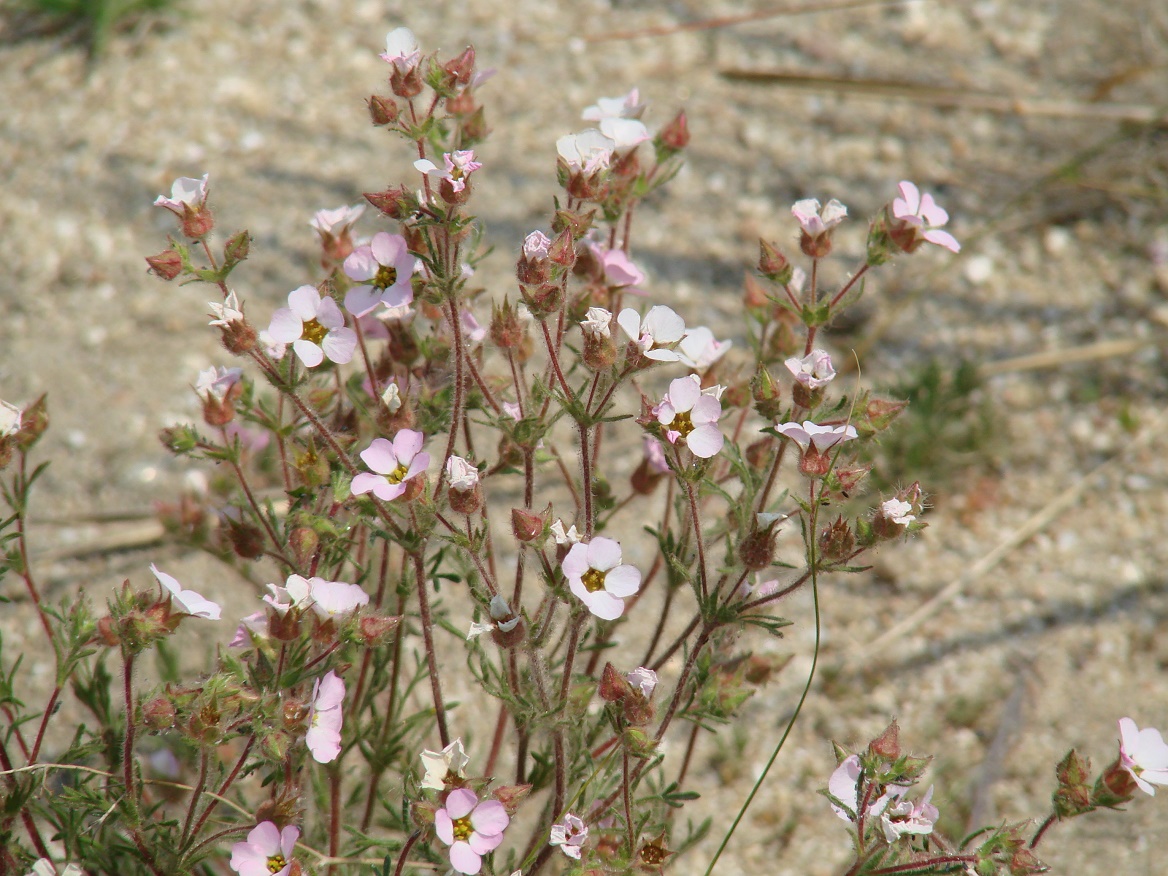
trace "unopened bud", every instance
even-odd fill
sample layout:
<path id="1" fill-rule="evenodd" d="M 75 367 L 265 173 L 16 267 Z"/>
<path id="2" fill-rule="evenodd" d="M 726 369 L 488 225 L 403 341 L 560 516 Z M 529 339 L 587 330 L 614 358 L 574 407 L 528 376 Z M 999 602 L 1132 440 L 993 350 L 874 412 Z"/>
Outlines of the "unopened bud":
<path id="1" fill-rule="evenodd" d="M 96 638 L 109 647 L 115 647 L 121 644 L 121 638 L 118 632 L 117 625 L 114 619 L 110 616 L 105 616 L 99 620 L 96 626 Z"/>
<path id="2" fill-rule="evenodd" d="M 508 299 L 504 298 L 502 305 L 498 307 L 492 305 L 492 316 L 489 331 L 492 341 L 502 349 L 513 349 L 519 347 L 525 334 L 523 325 L 516 309 L 511 306 Z"/>
<path id="3" fill-rule="evenodd" d="M 553 219 L 551 227 L 556 234 L 568 230 L 574 240 L 578 240 L 586 235 L 591 228 L 597 211 L 593 209 L 585 213 L 562 210 L 557 210 Z"/>
<path id="4" fill-rule="evenodd" d="M 363 194 L 366 200 L 379 211 L 389 217 L 396 220 L 403 220 L 413 215 L 417 206 L 416 198 L 405 186 L 401 185 L 381 192 L 367 192 Z"/>
<path id="5" fill-rule="evenodd" d="M 899 729 L 898 722 L 893 720 L 889 726 L 877 737 L 870 742 L 868 748 L 869 753 L 886 761 L 891 762 L 896 761 L 901 756 L 901 750 L 899 742 Z"/>
<path id="6" fill-rule="evenodd" d="M 401 618 L 376 615 L 362 615 L 359 620 L 358 631 L 364 643 L 370 647 L 375 647 L 388 644 L 400 624 Z"/>
<path id="7" fill-rule="evenodd" d="M 767 568 L 772 564 L 774 558 L 775 544 L 775 523 L 771 524 L 762 528 L 755 528 L 739 543 L 738 554 L 739 559 L 748 570 L 757 571 Z"/>
<path id="8" fill-rule="evenodd" d="M 908 405 L 908 401 L 899 401 L 871 399 L 866 407 L 864 417 L 866 423 L 875 433 L 884 430 L 901 414 Z"/>
<path id="9" fill-rule="evenodd" d="M 47 410 L 46 394 L 42 394 L 36 401 L 24 408 L 21 413 L 20 428 L 14 435 L 16 444 L 22 451 L 28 451 L 39 439 L 49 426 L 49 416 Z"/>
<path id="10" fill-rule="evenodd" d="M 525 543 L 533 542 L 543 534 L 546 522 L 545 516 L 525 509 L 514 508 L 511 513 L 512 527 L 513 534 L 518 541 Z"/>
<path id="11" fill-rule="evenodd" d="M 372 122 L 374 126 L 385 126 L 394 123 L 399 115 L 399 109 L 397 103 L 391 97 L 379 95 L 371 95 L 366 102 Z"/>
<path id="12" fill-rule="evenodd" d="M 169 281 L 174 279 L 181 274 L 183 266 L 181 255 L 172 248 L 168 248 L 159 254 L 145 258 L 152 273 L 164 280 Z"/>
<path id="13" fill-rule="evenodd" d="M 474 75 L 476 55 L 473 46 L 468 46 L 460 55 L 443 65 L 443 69 L 460 85 L 465 86 L 470 83 Z"/>
<path id="14" fill-rule="evenodd" d="M 226 243 L 224 247 L 225 263 L 230 266 L 249 258 L 251 237 L 247 230 L 243 230 L 232 236 Z"/>
<path id="15" fill-rule="evenodd" d="M 688 130 L 687 116 L 684 110 L 680 110 L 674 118 L 659 132 L 658 139 L 660 145 L 671 152 L 681 151 L 686 148 L 690 140 L 690 134 Z"/>
<path id="16" fill-rule="evenodd" d="M 759 368 L 750 383 L 751 394 L 755 404 L 755 409 L 764 419 L 772 421 L 778 419 L 782 411 L 779 386 L 765 368 Z"/>
<path id="17" fill-rule="evenodd" d="M 572 268 L 577 259 L 577 251 L 575 245 L 574 231 L 570 228 L 563 228 L 548 248 L 548 258 L 555 264 L 568 269 Z"/>
<path id="18" fill-rule="evenodd" d="M 522 291 L 524 302 L 535 318 L 542 320 L 559 311 L 563 303 L 563 291 L 560 285 L 550 283 L 537 287 L 524 287 Z"/>
<path id="19" fill-rule="evenodd" d="M 305 526 L 299 526 L 292 529 L 288 536 L 288 541 L 298 566 L 302 568 L 309 567 L 319 547 L 319 537 L 313 529 Z"/>
<path id="20" fill-rule="evenodd" d="M 252 560 L 260 558 L 263 554 L 265 540 L 263 530 L 251 523 L 233 520 L 228 518 L 226 522 L 228 537 L 233 550 L 241 558 Z"/>
<path id="21" fill-rule="evenodd" d="M 758 265 L 759 272 L 768 279 L 782 285 L 790 284 L 794 271 L 793 267 L 775 244 L 760 238 L 760 257 Z"/>
<path id="22" fill-rule="evenodd" d="M 161 730 L 168 729 L 174 726 L 176 718 L 176 710 L 172 700 L 161 696 L 148 701 L 143 707 L 143 720 L 145 725 L 154 730 Z"/>

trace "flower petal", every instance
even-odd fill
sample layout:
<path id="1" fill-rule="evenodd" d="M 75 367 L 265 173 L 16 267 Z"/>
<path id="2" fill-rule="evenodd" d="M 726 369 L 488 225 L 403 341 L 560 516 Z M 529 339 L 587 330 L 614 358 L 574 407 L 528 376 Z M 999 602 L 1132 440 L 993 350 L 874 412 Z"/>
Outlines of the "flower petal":
<path id="1" fill-rule="evenodd" d="M 457 841 L 450 848 L 450 861 L 453 869 L 468 876 L 475 876 L 481 871 L 481 856 L 474 851 L 469 844 L 464 841 Z"/>
<path id="2" fill-rule="evenodd" d="M 290 293 L 288 297 L 289 307 L 303 322 L 316 318 L 321 299 L 320 295 L 316 287 L 309 285 L 302 285 Z"/>
<path id="3" fill-rule="evenodd" d="M 597 536 L 588 543 L 587 548 L 588 565 L 594 569 L 605 572 L 620 564 L 622 555 L 619 543 L 606 537 Z"/>
<path id="4" fill-rule="evenodd" d="M 350 328 L 336 328 L 328 333 L 322 342 L 321 348 L 331 361 L 337 364 L 347 364 L 352 358 L 357 345 L 356 333 Z"/>
<path id="5" fill-rule="evenodd" d="M 383 475 L 389 474 L 397 468 L 399 461 L 393 443 L 384 438 L 375 438 L 365 450 L 361 451 L 360 456 L 364 463 L 373 471 Z"/>
<path id="6" fill-rule="evenodd" d="M 617 566 L 607 572 L 605 579 L 605 591 L 614 596 L 623 598 L 631 596 L 640 589 L 641 581 L 641 572 L 634 566 L 625 564 Z"/>
<path id="7" fill-rule="evenodd" d="M 305 366 L 310 368 L 319 365 L 324 359 L 324 354 L 321 348 L 307 340 L 301 339 L 296 339 L 292 345 L 294 351 Z"/>
<path id="8" fill-rule="evenodd" d="M 589 595 L 587 599 L 581 597 L 593 615 L 603 620 L 615 620 L 623 614 L 624 606 L 623 600 L 605 591 L 598 591 Z"/>
<path id="9" fill-rule="evenodd" d="M 478 805 L 471 814 L 471 823 L 475 831 L 485 836 L 491 836 L 502 833 L 508 826 L 510 819 L 503 804 L 496 800 L 486 800 Z"/>
<path id="10" fill-rule="evenodd" d="M 299 338 L 303 331 L 303 320 L 295 314 L 288 308 L 280 308 L 273 314 L 268 331 L 273 340 L 283 344 L 291 343 Z"/>
<path id="11" fill-rule="evenodd" d="M 724 436 L 716 426 L 711 424 L 703 424 L 694 429 L 686 438 L 686 443 L 692 453 L 699 458 L 708 459 L 718 454 L 724 445 Z"/>
<path id="12" fill-rule="evenodd" d="M 474 792 L 464 788 L 459 788 L 451 792 L 446 801 L 445 809 L 452 819 L 456 820 L 470 814 L 475 808 L 478 800 Z"/>

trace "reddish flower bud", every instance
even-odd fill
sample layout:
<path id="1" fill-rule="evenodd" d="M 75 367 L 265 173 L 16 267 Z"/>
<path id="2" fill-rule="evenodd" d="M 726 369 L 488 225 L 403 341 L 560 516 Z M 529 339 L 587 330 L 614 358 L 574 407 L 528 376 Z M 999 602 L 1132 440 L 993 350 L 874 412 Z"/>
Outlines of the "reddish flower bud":
<path id="1" fill-rule="evenodd" d="M 367 101 L 367 105 L 373 126 L 384 126 L 392 124 L 396 121 L 399 115 L 399 109 L 397 103 L 391 97 L 379 95 L 371 95 Z"/>
<path id="2" fill-rule="evenodd" d="M 738 554 L 739 559 L 748 570 L 757 571 L 768 568 L 774 560 L 776 523 L 772 523 L 763 529 L 755 528 L 739 543 Z"/>
<path id="3" fill-rule="evenodd" d="M 822 453 L 811 444 L 801 455 L 798 467 L 800 472 L 806 476 L 814 479 L 821 478 L 831 469 L 831 453 Z"/>
<path id="4" fill-rule="evenodd" d="M 468 46 L 459 56 L 446 63 L 443 68 L 459 85 L 466 86 L 471 82 L 474 74 L 476 57 L 473 46 Z"/>
<path id="5" fill-rule="evenodd" d="M 890 762 L 895 761 L 901 756 L 901 750 L 899 742 L 899 728 L 897 720 L 893 720 L 883 732 L 869 743 L 868 750 L 870 754 Z"/>
<path id="6" fill-rule="evenodd" d="M 301 526 L 293 528 L 288 537 L 288 542 L 299 567 L 304 568 L 309 567 L 319 548 L 320 538 L 314 530 L 305 526 Z"/>
<path id="7" fill-rule="evenodd" d="M 174 726 L 176 718 L 176 708 L 169 698 L 159 696 L 143 705 L 143 720 L 145 725 L 150 728 L 156 730 L 168 729 Z"/>
<path id="8" fill-rule="evenodd" d="M 841 516 L 820 534 L 819 546 L 822 556 L 829 561 L 838 561 L 848 558 L 855 549 L 855 537 L 846 521 Z"/>
<path id="9" fill-rule="evenodd" d="M 121 644 L 121 640 L 115 620 L 110 616 L 105 616 L 99 620 L 96 626 L 96 638 L 109 647 L 116 647 Z"/>
<path id="10" fill-rule="evenodd" d="M 602 675 L 598 690 L 601 699 L 607 702 L 623 702 L 628 698 L 633 696 L 635 692 L 630 682 L 610 662 L 606 662 Z"/>
<path id="11" fill-rule="evenodd" d="M 185 236 L 195 240 L 200 240 L 206 237 L 214 228 L 214 217 L 205 202 L 200 204 L 184 204 L 183 212 L 180 218 L 182 231 Z"/>
<path id="12" fill-rule="evenodd" d="M 492 305 L 492 316 L 489 331 L 492 341 L 502 349 L 514 349 L 520 345 L 525 333 L 524 329 L 517 312 L 510 304 L 509 299 L 505 298 L 501 306 Z"/>
<path id="13" fill-rule="evenodd" d="M 573 229 L 566 227 L 557 234 L 557 236 L 548 247 L 548 258 L 554 263 L 565 268 L 572 268 L 577 259 L 577 254 Z"/>
<path id="14" fill-rule="evenodd" d="M 228 539 L 234 552 L 242 558 L 252 560 L 257 559 L 263 555 L 265 539 L 263 531 L 253 524 L 228 518 L 226 522 Z"/>
<path id="15" fill-rule="evenodd" d="M 780 416 L 782 409 L 779 386 L 765 368 L 760 368 L 750 382 L 751 394 L 755 404 L 755 410 L 765 419 L 774 421 Z"/>
<path id="16" fill-rule="evenodd" d="M 518 541 L 526 543 L 532 542 L 543 535 L 546 523 L 546 514 L 538 514 L 524 509 L 514 508 L 511 513 L 512 527 L 513 534 Z M 548 511 L 550 514 L 550 505 Z"/>
<path id="17" fill-rule="evenodd" d="M 658 139 L 661 145 L 670 151 L 679 151 L 685 149 L 690 140 L 686 112 L 680 109 L 676 116 L 659 132 Z"/>
<path id="18" fill-rule="evenodd" d="M 578 240 L 585 236 L 591 228 L 597 211 L 593 209 L 584 213 L 565 210 L 557 210 L 552 222 L 552 231 L 557 234 L 568 230 L 574 240 Z"/>
<path id="19" fill-rule="evenodd" d="M 47 411 L 46 395 L 42 394 L 36 401 L 24 408 L 21 414 L 21 423 L 19 431 L 13 436 L 17 447 L 23 451 L 29 450 L 39 439 L 49 426 L 49 417 Z"/>
<path id="20" fill-rule="evenodd" d="M 396 220 L 401 220 L 411 217 L 416 210 L 417 205 L 415 196 L 403 185 L 380 192 L 367 192 L 362 194 L 368 202 L 382 213 Z"/>
<path id="21" fill-rule="evenodd" d="M 169 281 L 180 275 L 183 267 L 181 255 L 172 248 L 170 248 L 154 256 L 145 257 L 152 273 L 164 280 Z"/>
<path id="22" fill-rule="evenodd" d="M 794 271 L 788 260 L 780 251 L 776 245 L 760 238 L 760 257 L 758 265 L 759 273 L 776 283 L 785 285 L 791 282 Z"/>
<path id="23" fill-rule="evenodd" d="M 372 647 L 380 646 L 388 643 L 400 624 L 401 618 L 376 615 L 362 615 L 359 620 L 358 631 L 365 645 Z"/>
<path id="24" fill-rule="evenodd" d="M 416 96 L 422 91 L 424 85 L 422 75 L 421 65 L 419 64 L 404 72 L 394 65 L 389 81 L 390 87 L 394 94 L 407 100 Z"/>

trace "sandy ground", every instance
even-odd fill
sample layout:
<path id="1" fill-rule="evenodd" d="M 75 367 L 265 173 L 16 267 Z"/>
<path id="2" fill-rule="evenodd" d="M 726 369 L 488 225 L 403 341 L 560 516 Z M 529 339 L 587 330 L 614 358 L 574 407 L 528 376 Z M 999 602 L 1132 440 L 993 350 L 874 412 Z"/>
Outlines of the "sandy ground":
<path id="1" fill-rule="evenodd" d="M 476 203 L 497 251 L 480 273 L 487 288 L 508 291 L 512 255 L 526 231 L 547 224 L 557 135 L 584 127 L 578 113 L 597 98 L 639 87 L 657 125 L 685 106 L 693 135 L 689 167 L 641 216 L 635 256 L 650 272 L 650 291 L 694 321 L 731 326 L 758 238 L 791 239 L 790 203 L 800 197 L 838 198 L 866 218 L 909 178 L 936 192 L 965 248 L 959 259 L 934 251 L 886 269 L 870 284 L 855 332 L 836 339 L 838 352 L 880 337 L 862 361 L 864 380 L 885 387 L 930 358 L 996 363 L 1046 351 L 1049 368 L 998 367 L 981 396 L 995 411 L 993 456 L 970 474 L 955 463 L 920 539 L 881 552 L 875 573 L 827 583 L 822 590 L 828 668 L 860 653 L 871 672 L 828 674 L 718 873 L 837 874 L 849 848 L 845 834 L 817 795 L 833 765 L 827 739 L 861 745 L 896 715 L 911 748 L 935 754 L 936 802 L 957 834 L 974 806 L 986 823 L 1044 815 L 1055 761 L 1074 744 L 1101 766 L 1113 756 L 1118 716 L 1168 728 L 1168 649 L 1157 630 L 1168 612 L 1164 330 L 1168 322 L 1168 160 L 1165 129 L 1139 120 L 1168 101 L 1168 15 L 1157 0 L 899 3 L 786 15 L 718 29 L 678 30 L 680 24 L 764 7 L 730 2 L 437 3 L 205 1 L 168 27 L 114 41 L 107 57 L 89 71 L 79 51 L 46 40 L 0 45 L 0 265 L 0 397 L 22 404 L 47 391 L 54 425 L 40 452 L 53 460 L 38 497 L 35 537 L 45 552 L 41 575 L 55 596 L 81 583 L 98 598 L 126 575 L 142 585 L 154 560 L 186 580 L 215 578 L 205 560 L 162 546 L 81 556 L 84 546 L 148 524 L 91 522 L 88 516 L 143 512 L 182 489 L 187 471 L 159 447 L 158 428 L 198 416 L 191 387 L 198 369 L 228 361 L 204 321 L 206 289 L 165 284 L 145 273 L 142 257 L 164 248 L 171 217 L 149 205 L 177 176 L 209 174 L 220 229 L 249 228 L 254 256 L 236 284 L 253 314 L 268 313 L 315 273 L 312 211 L 353 201 L 407 173 L 407 152 L 368 125 L 362 99 L 381 86 L 383 32 L 407 23 L 426 48 L 452 55 L 470 41 L 497 75 L 483 93 L 494 134 L 485 148 Z M 759 693 L 745 710 L 750 731 L 703 743 L 693 776 L 704 796 L 686 814 L 715 817 L 714 840 L 764 762 L 807 671 L 813 630 L 810 602 L 800 597 L 785 608 L 796 624 L 787 639 L 760 647 L 796 657 L 783 680 Z M 1138 799 L 1127 815 L 1099 814 L 1061 828 L 1043 850 L 1057 873 L 1163 873 L 1159 842 L 1168 820 L 1160 800 Z M 36 654 L 36 620 L 20 605 L 4 609 L 5 645 Z M 865 646 L 965 574 L 951 600 L 874 650 Z M 848 81 L 837 87 L 745 82 L 722 73 L 765 70 Z M 844 261 L 863 251 L 860 220 L 839 233 Z M 707 840 L 677 871 L 700 874 L 715 842 Z M 854 80 L 882 83 L 879 94 L 861 94 Z M 670 32 L 619 38 L 642 27 Z M 1091 358 L 1097 343 L 1124 342 Z M 1086 362 L 1065 352 L 1088 347 Z"/>

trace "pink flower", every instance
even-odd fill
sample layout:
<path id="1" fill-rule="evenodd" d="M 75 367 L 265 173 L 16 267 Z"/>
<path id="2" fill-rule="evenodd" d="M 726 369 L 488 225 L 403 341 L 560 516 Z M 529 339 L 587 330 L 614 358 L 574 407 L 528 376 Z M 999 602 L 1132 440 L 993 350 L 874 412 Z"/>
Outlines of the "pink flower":
<path id="1" fill-rule="evenodd" d="M 434 176 L 449 181 L 454 192 L 462 192 L 465 188 L 467 179 L 475 171 L 481 168 L 482 164 L 474 160 L 474 150 L 462 150 L 443 154 L 445 169 L 440 169 L 431 161 L 427 159 L 420 159 L 414 162 L 415 168 L 427 176 Z"/>
<path id="2" fill-rule="evenodd" d="M 155 206 L 161 206 L 182 217 L 187 210 L 196 211 L 204 205 L 207 199 L 209 174 L 205 174 L 201 180 L 190 178 L 179 178 L 174 181 L 170 198 L 161 195 L 153 202 Z"/>
<path id="3" fill-rule="evenodd" d="M 548 252 L 552 242 L 550 238 L 541 231 L 537 230 L 529 233 L 525 238 L 522 246 L 523 254 L 528 260 L 548 259 Z"/>
<path id="4" fill-rule="evenodd" d="M 386 39 L 386 51 L 379 56 L 384 60 L 394 65 L 397 71 L 403 74 L 409 73 L 418 66 L 421 58 L 421 53 L 415 36 L 411 30 L 405 27 L 399 27 L 388 33 Z"/>
<path id="5" fill-rule="evenodd" d="M 319 678 L 314 682 L 313 699 L 309 721 L 310 727 L 306 735 L 305 742 L 314 759 L 319 763 L 330 763 L 338 757 L 341 750 L 341 734 L 343 718 L 342 705 L 346 691 L 343 680 L 330 670 L 323 678 Z"/>
<path id="6" fill-rule="evenodd" d="M 699 458 L 706 459 L 713 457 L 720 451 L 724 443 L 724 437 L 716 425 L 722 413 L 720 401 L 713 396 L 702 393 L 699 378 L 694 374 L 671 381 L 668 392 L 662 400 L 653 410 L 658 422 L 666 428 L 666 436 L 673 445 L 682 440 L 692 453 Z"/>
<path id="7" fill-rule="evenodd" d="M 346 257 L 343 265 L 345 274 L 359 283 L 345 294 L 345 308 L 357 318 L 372 312 L 381 302 L 391 308 L 407 305 L 413 301 L 412 277 L 416 259 L 410 254 L 404 237 L 380 231 L 368 245 L 359 247 Z"/>
<path id="8" fill-rule="evenodd" d="M 606 282 L 614 288 L 633 287 L 638 286 L 645 281 L 645 275 L 635 264 L 625 251 L 618 249 L 607 249 L 592 243 L 589 248 L 603 268 Z M 642 294 L 640 289 L 633 288 L 626 290 L 637 294 Z"/>
<path id="9" fill-rule="evenodd" d="M 258 611 L 243 618 L 238 626 L 233 638 L 227 646 L 231 648 L 245 647 L 251 644 L 257 639 L 267 638 L 269 634 L 269 624 L 267 612 Z"/>
<path id="10" fill-rule="evenodd" d="M 640 589 L 641 573 L 634 566 L 621 564 L 622 553 L 618 542 L 604 537 L 595 537 L 589 542 L 580 542 L 573 545 L 561 563 L 561 568 L 568 581 L 570 590 L 583 601 L 593 615 L 604 620 L 614 620 L 622 615 L 624 607 L 623 599 L 633 595 Z"/>
<path id="11" fill-rule="evenodd" d="M 859 756 L 854 754 L 843 760 L 829 778 L 828 791 L 842 806 L 832 803 L 832 810 L 844 821 L 854 821 L 858 813 L 858 786 L 862 773 Z"/>
<path id="12" fill-rule="evenodd" d="M 241 368 L 228 368 L 220 366 L 200 371 L 195 386 L 196 393 L 205 400 L 212 400 L 222 403 L 234 386 L 239 383 L 242 373 Z"/>
<path id="13" fill-rule="evenodd" d="M 461 311 L 460 320 L 464 338 L 469 344 L 478 344 L 483 342 L 487 335 L 487 329 L 481 325 L 469 310 L 465 309 Z"/>
<path id="14" fill-rule="evenodd" d="M 480 483 L 480 474 L 478 468 L 459 456 L 453 454 L 446 462 L 446 475 L 452 489 L 467 492 L 472 491 Z"/>
<path id="15" fill-rule="evenodd" d="M 569 857 L 579 861 L 581 857 L 582 847 L 588 836 L 589 830 L 583 820 L 569 812 L 564 818 L 563 822 L 552 826 L 550 830 L 549 845 L 559 846 L 562 852 Z"/>
<path id="16" fill-rule="evenodd" d="M 658 683 L 658 676 L 654 671 L 645 667 L 640 667 L 626 674 L 626 679 L 634 688 L 638 689 L 646 700 L 650 699 Z"/>
<path id="17" fill-rule="evenodd" d="M 836 375 L 830 356 L 825 350 L 815 349 L 801 359 L 794 357 L 788 358 L 784 364 L 794 376 L 796 381 L 812 390 L 822 388 L 831 382 Z"/>
<path id="18" fill-rule="evenodd" d="M 479 873 L 482 863 L 482 856 L 492 851 L 501 844 L 504 832 L 510 820 L 502 803 L 496 800 L 485 800 L 480 802 L 474 792 L 464 788 L 453 790 L 447 797 L 444 806 L 435 813 L 435 828 L 438 838 L 450 847 L 450 861 L 453 869 L 468 876 Z"/>
<path id="19" fill-rule="evenodd" d="M 337 364 L 347 364 L 352 358 L 357 342 L 355 333 L 344 325 L 344 317 L 335 301 L 328 297 L 322 298 L 316 288 L 310 285 L 303 285 L 288 295 L 289 306 L 274 312 L 268 331 L 271 340 L 279 345 L 291 343 L 296 354 L 303 364 L 310 368 L 321 364 L 325 357 Z"/>
<path id="20" fill-rule="evenodd" d="M 308 580 L 313 611 L 324 620 L 331 618 L 342 618 L 350 614 L 360 606 L 368 604 L 369 596 L 359 585 L 336 581 L 329 581 L 319 577 L 313 577 Z"/>
<path id="21" fill-rule="evenodd" d="M 184 590 L 178 581 L 172 576 L 157 569 L 155 565 L 151 564 L 150 569 L 161 586 L 171 594 L 172 601 L 178 603 L 184 613 L 201 618 L 217 620 L 221 618 L 221 607 L 216 603 L 191 590 Z"/>
<path id="22" fill-rule="evenodd" d="M 617 318 L 617 322 L 626 335 L 636 343 L 644 357 L 655 361 L 668 362 L 679 361 L 681 356 L 671 348 L 682 340 L 686 330 L 684 320 L 668 306 L 657 305 L 649 309 L 643 319 L 633 308 L 627 308 L 621 311 Z"/>
<path id="23" fill-rule="evenodd" d="M 723 356 L 732 345 L 730 340 L 718 342 L 710 329 L 704 326 L 699 326 L 687 331 L 677 348 L 679 359 L 686 366 L 697 371 L 703 371 Z"/>
<path id="24" fill-rule="evenodd" d="M 651 138 L 645 125 L 637 119 L 623 118 L 607 118 L 599 121 L 599 129 L 602 134 L 614 142 L 617 151 L 630 149 Z"/>
<path id="25" fill-rule="evenodd" d="M 805 451 L 812 443 L 816 450 L 821 452 L 841 442 L 854 439 L 859 435 L 854 426 L 846 425 L 831 426 L 827 425 L 818 425 L 810 421 L 804 421 L 802 425 L 792 422 L 776 425 L 776 431 L 795 442 Z"/>
<path id="26" fill-rule="evenodd" d="M 422 433 L 404 428 L 396 434 L 392 442 L 383 438 L 376 438 L 359 456 L 374 473 L 360 473 L 354 477 L 351 489 L 354 496 L 370 492 L 383 501 L 391 501 L 402 495 L 407 489 L 405 481 L 424 473 L 430 462 L 430 455 L 421 450 L 424 440 Z"/>
<path id="27" fill-rule="evenodd" d="M 820 202 L 816 199 L 803 199 L 795 203 L 790 210 L 799 223 L 804 234 L 812 238 L 821 237 L 843 221 L 847 214 L 847 208 L 836 199 L 831 200 L 821 208 Z"/>
<path id="28" fill-rule="evenodd" d="M 1129 772 L 1139 788 L 1149 795 L 1155 796 L 1155 785 L 1168 785 L 1168 747 L 1159 731 L 1153 728 L 1139 729 L 1133 719 L 1125 717 L 1119 720 L 1120 740 L 1120 764 Z"/>
<path id="29" fill-rule="evenodd" d="M 645 436 L 643 444 L 643 457 L 650 470 L 657 474 L 667 474 L 670 470 L 663 447 L 659 441 L 650 436 Z"/>
<path id="30" fill-rule="evenodd" d="M 882 503 L 880 507 L 880 513 L 885 517 L 902 526 L 907 526 L 917 518 L 911 513 L 914 506 L 910 503 L 894 497 Z"/>
<path id="31" fill-rule="evenodd" d="M 556 143 L 557 153 L 571 171 L 590 175 L 599 170 L 607 169 L 617 145 L 614 140 L 595 129 L 589 129 L 580 133 L 567 135 L 558 139 Z"/>
<path id="32" fill-rule="evenodd" d="M 889 228 L 889 234 L 901 249 L 912 253 L 923 241 L 935 244 L 956 253 L 960 251 L 960 245 L 952 235 L 940 229 L 948 222 L 948 214 L 934 200 L 931 194 L 922 195 L 916 185 L 908 181 L 901 181 L 898 187 L 900 196 L 892 201 L 891 212 L 894 221 Z"/>
<path id="33" fill-rule="evenodd" d="M 265 821 L 256 826 L 248 835 L 247 841 L 233 844 L 230 868 L 242 876 L 288 876 L 291 870 L 293 848 L 301 832 L 294 826 L 286 826 L 281 832 L 273 822 Z"/>

